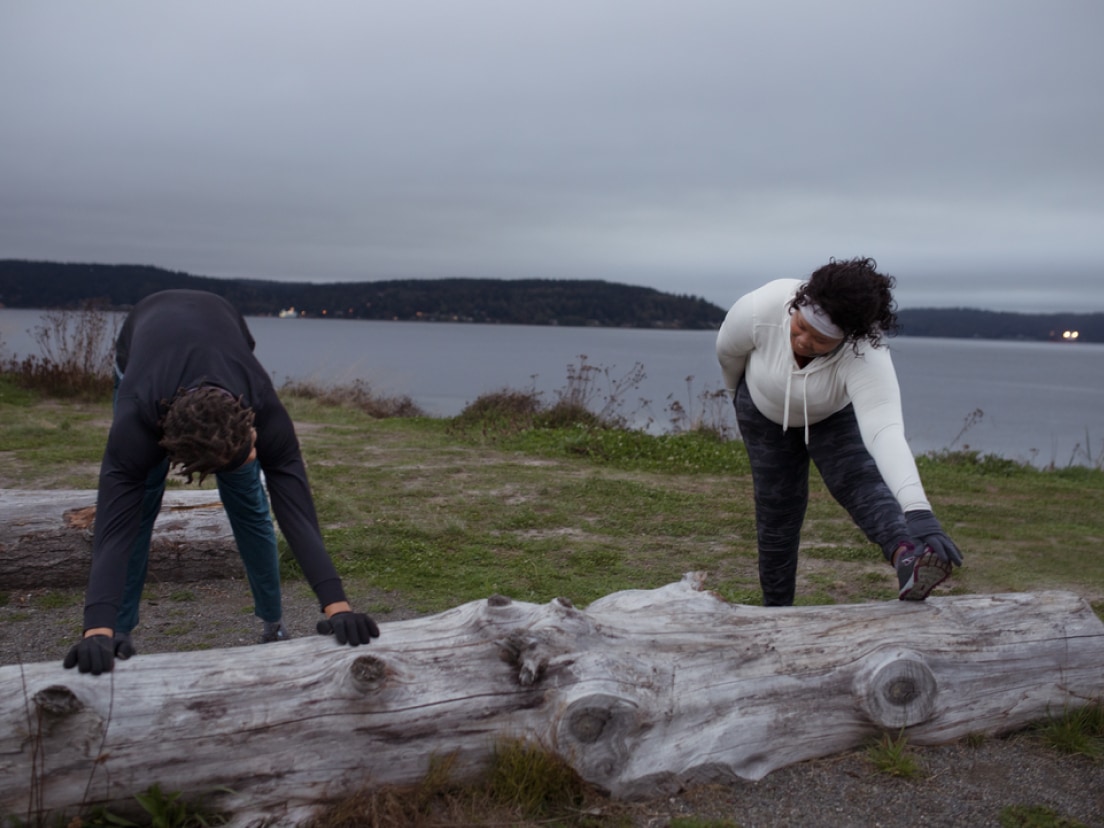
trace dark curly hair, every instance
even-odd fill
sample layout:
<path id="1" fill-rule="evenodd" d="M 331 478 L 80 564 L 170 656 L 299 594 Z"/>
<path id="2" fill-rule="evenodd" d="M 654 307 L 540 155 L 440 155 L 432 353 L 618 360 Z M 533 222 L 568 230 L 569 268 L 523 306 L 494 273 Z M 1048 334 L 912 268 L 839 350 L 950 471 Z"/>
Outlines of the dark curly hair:
<path id="1" fill-rule="evenodd" d="M 180 466 L 179 474 L 192 483 L 193 475 L 199 474 L 199 484 L 211 473 L 240 466 L 246 461 L 252 448 L 254 416 L 253 410 L 244 404 L 244 399 L 216 386 L 201 386 L 193 389 L 180 389 L 171 401 L 161 401 L 167 409 L 160 423 L 163 435 L 158 444 L 167 452 L 171 467 Z"/>
<path id="2" fill-rule="evenodd" d="M 814 271 L 808 281 L 800 286 L 790 306 L 794 309 L 813 304 L 818 305 L 844 333 L 844 342 L 850 342 L 856 351 L 859 343 L 865 340 L 873 347 L 880 347 L 885 337 L 897 331 L 896 303 L 891 293 L 896 283 L 895 277 L 878 273 L 876 260 L 869 258 L 856 258 L 840 262 L 833 258 L 825 265 Z"/>

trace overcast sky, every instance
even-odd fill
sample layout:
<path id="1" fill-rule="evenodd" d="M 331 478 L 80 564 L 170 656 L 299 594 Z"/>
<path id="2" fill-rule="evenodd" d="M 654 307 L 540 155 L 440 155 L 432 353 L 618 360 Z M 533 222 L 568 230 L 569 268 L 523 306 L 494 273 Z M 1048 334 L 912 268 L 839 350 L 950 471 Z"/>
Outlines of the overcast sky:
<path id="1" fill-rule="evenodd" d="M 872 256 L 897 279 L 900 306 L 965 306 L 1019 311 L 1104 310 L 1104 3 L 1099 0 L 400 0 L 203 0 L 142 2 L 33 0 L 0 4 L 0 258 L 155 265 L 203 276 L 322 281 L 455 277 L 604 279 L 703 297 L 724 307 L 768 279 L 805 276 L 832 257 Z"/>

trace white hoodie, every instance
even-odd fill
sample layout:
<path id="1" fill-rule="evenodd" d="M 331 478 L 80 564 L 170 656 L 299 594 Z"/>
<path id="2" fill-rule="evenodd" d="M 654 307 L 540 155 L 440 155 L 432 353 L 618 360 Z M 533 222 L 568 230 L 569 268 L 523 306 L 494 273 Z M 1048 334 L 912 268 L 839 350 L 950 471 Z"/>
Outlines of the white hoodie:
<path id="1" fill-rule="evenodd" d="M 853 404 L 863 442 L 875 461 L 882 476 L 904 511 L 931 509 L 922 486 L 914 458 L 905 438 L 899 386 L 888 347 L 873 348 L 868 342 L 860 342 L 857 355 L 849 342 L 830 355 L 815 358 L 804 369 L 798 366 L 791 346 L 789 305 L 802 281 L 794 279 L 775 280 L 739 299 L 730 310 L 718 333 L 716 348 L 727 390 L 733 395 L 741 377 L 745 375 L 749 392 L 760 413 L 784 429 L 804 425 L 808 443 L 810 426 Z"/>

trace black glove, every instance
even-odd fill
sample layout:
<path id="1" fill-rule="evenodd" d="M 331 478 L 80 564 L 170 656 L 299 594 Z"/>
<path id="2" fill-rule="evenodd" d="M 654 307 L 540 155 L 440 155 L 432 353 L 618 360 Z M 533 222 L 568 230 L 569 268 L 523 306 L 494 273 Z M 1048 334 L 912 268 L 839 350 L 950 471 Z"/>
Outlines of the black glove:
<path id="1" fill-rule="evenodd" d="M 119 660 L 126 660 L 137 654 L 137 651 L 133 644 L 129 634 L 124 634 L 116 633 L 114 637 L 114 649 L 115 657 Z"/>
<path id="2" fill-rule="evenodd" d="M 317 625 L 318 634 L 327 635 L 332 633 L 339 644 L 348 644 L 355 647 L 361 644 L 369 644 L 371 638 L 379 637 L 380 632 L 376 623 L 366 614 L 349 611 L 335 613 L 330 618 L 319 621 Z"/>
<path id="3" fill-rule="evenodd" d="M 105 635 L 94 635 L 84 638 L 70 649 L 64 658 L 63 665 L 67 669 L 77 666 L 80 673 L 89 673 L 96 675 L 112 671 L 115 653 L 112 638 Z"/>
<path id="4" fill-rule="evenodd" d="M 932 512 L 927 510 L 906 511 L 905 516 L 910 534 L 916 537 L 932 549 L 941 560 L 961 566 L 963 562 L 962 554 L 952 540 L 947 536 L 938 520 L 934 516 Z"/>

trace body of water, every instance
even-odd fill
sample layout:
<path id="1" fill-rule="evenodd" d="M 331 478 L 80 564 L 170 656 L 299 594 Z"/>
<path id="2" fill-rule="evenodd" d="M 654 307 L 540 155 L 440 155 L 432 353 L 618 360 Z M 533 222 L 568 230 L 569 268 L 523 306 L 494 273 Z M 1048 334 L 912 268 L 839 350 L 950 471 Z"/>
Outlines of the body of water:
<path id="1" fill-rule="evenodd" d="M 620 411 L 637 426 L 660 432 L 669 426 L 672 402 L 696 414 L 703 410 L 702 397 L 722 387 L 711 332 L 299 319 L 249 318 L 258 357 L 278 383 L 298 379 L 325 385 L 349 384 L 360 379 L 381 395 L 408 396 L 432 416 L 453 416 L 481 394 L 507 388 L 539 391 L 548 403 L 567 387 L 569 371 L 583 362 L 593 367 L 594 407 L 600 407 L 611 393 L 621 401 Z M 890 341 L 905 406 L 906 431 L 915 454 L 951 448 L 968 448 L 1040 465 L 1099 464 L 1104 451 L 1104 345 L 900 337 Z M 39 311 L 0 310 L 0 356 L 38 354 L 31 331 L 42 322 Z M 634 388 L 624 384 L 639 364 L 645 376 Z M 719 415 L 734 429 L 734 415 L 726 406 Z"/>

